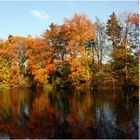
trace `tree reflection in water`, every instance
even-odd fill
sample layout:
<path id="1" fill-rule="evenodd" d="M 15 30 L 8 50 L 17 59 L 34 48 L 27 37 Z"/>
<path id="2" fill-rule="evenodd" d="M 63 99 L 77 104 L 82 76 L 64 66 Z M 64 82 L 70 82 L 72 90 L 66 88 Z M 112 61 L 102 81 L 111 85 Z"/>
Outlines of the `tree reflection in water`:
<path id="1" fill-rule="evenodd" d="M 14 138 L 138 138 L 138 105 L 133 105 L 129 100 L 134 93 L 127 94 L 121 91 L 98 91 L 76 90 L 70 91 L 66 90 L 53 91 L 52 93 L 48 93 L 42 89 L 33 90 L 29 89 L 18 89 L 16 90 L 4 90 L 0 91 L 0 134 L 1 138 L 7 137 Z M 138 96 L 138 92 L 134 94 Z"/>

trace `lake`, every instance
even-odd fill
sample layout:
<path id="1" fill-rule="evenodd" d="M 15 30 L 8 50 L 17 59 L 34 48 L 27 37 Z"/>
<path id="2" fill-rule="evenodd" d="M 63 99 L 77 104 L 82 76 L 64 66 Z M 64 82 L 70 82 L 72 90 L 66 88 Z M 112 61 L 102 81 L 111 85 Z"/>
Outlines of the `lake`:
<path id="1" fill-rule="evenodd" d="M 138 124 L 139 120 L 138 113 L 139 115 L 138 106 L 138 91 L 129 92 L 127 91 L 103 90 L 99 91 L 93 90 L 71 90 L 73 91 L 65 90 L 61 90 L 56 91 L 48 92 L 42 89 L 15 89 L 13 90 L 0 90 L 0 138 L 92 138 L 101 139 L 125 138 L 129 139 L 134 138 L 138 138 Z"/>

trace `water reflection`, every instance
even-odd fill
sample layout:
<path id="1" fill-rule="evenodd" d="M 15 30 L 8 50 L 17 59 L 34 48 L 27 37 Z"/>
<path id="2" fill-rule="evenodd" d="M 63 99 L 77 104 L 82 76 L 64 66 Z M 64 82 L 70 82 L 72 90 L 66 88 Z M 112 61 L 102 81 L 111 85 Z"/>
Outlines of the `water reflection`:
<path id="1" fill-rule="evenodd" d="M 33 90 L 31 89 L 18 89 L 16 90 L 0 90 L 0 135 L 3 139 L 6 135 L 6 137 L 15 138 L 107 138 L 138 138 L 138 104 L 134 104 L 130 102 L 130 98 L 138 96 L 138 90 L 134 93 L 126 93 L 119 91 L 95 91 L 67 91 L 61 90 L 50 93 L 48 93 L 42 89 Z"/>

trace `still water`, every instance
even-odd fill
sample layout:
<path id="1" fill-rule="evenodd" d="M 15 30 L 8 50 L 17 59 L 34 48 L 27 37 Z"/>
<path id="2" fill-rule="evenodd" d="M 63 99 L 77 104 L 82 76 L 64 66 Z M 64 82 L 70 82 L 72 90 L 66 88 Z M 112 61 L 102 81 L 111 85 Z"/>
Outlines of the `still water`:
<path id="1" fill-rule="evenodd" d="M 138 91 L 133 92 L 129 93 L 127 92 L 107 90 L 105 91 L 87 91 L 82 90 L 80 91 L 72 90 L 74 91 L 62 90 L 56 91 L 48 93 L 42 89 L 17 89 L 15 90 L 0 90 L 0 138 L 94 138 L 98 139 L 103 138 L 109 139 L 118 138 L 138 138 L 138 102 L 136 102 L 138 98 Z"/>

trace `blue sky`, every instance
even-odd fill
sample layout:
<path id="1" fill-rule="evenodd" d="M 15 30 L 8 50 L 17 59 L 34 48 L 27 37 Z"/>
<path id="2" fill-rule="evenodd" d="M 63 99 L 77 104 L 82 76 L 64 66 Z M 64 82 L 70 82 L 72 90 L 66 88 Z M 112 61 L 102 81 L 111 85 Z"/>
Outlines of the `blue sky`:
<path id="1" fill-rule="evenodd" d="M 31 34 L 34 36 L 40 36 L 48 27 L 52 22 L 59 24 L 63 24 L 64 18 L 71 18 L 74 14 L 75 13 L 83 14 L 87 15 L 94 23 L 96 15 L 99 19 L 100 17 L 101 21 L 106 22 L 108 18 L 110 14 L 111 15 L 113 11 L 117 14 L 125 11 L 132 12 L 138 12 L 138 2 L 134 1 L 118 1 L 113 2 L 109 1 L 88 1 L 90 2 L 82 1 L 73 2 L 71 1 L 59 1 L 61 2 L 55 1 L 50 2 L 48 1 L 37 2 L 29 1 L 23 1 L 25 2 L 20 1 L 16 1 L 12 2 L 8 1 L 0 1 L 0 39 L 5 39 L 10 35 L 8 34 L 24 36 Z"/>

